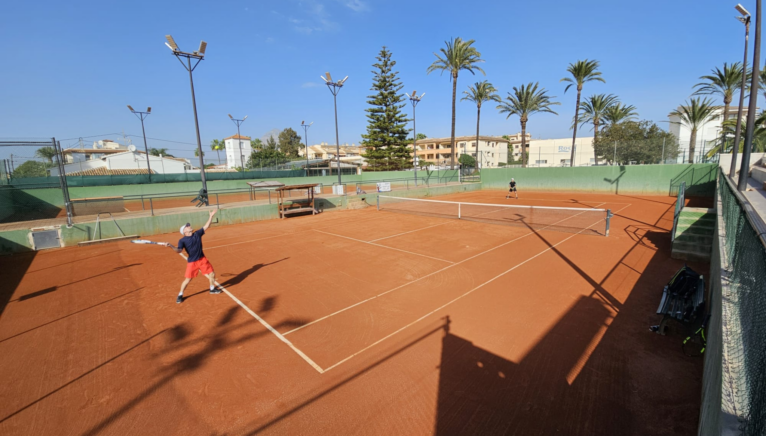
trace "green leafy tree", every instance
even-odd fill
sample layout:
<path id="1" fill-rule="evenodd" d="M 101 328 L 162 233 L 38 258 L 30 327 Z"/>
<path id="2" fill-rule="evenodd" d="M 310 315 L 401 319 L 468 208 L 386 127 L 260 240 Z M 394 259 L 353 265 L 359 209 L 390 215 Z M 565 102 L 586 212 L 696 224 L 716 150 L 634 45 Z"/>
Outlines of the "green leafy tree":
<path id="1" fill-rule="evenodd" d="M 550 108 L 554 105 L 560 105 L 560 103 L 552 101 L 553 96 L 547 96 L 547 91 L 543 88 L 538 89 L 539 83 L 531 83 L 518 87 L 513 87 L 513 95 L 509 92 L 506 98 L 497 108 L 501 114 L 507 114 L 506 119 L 513 115 L 520 116 L 521 134 L 522 141 L 521 148 L 522 166 L 526 166 L 528 159 L 528 152 L 526 148 L 526 127 L 530 115 L 537 113 L 550 113 L 559 115 Z"/>
<path id="2" fill-rule="evenodd" d="M 219 140 L 215 139 L 210 143 L 211 150 L 216 151 L 219 163 L 219 165 L 221 164 L 220 155 L 219 151 L 225 149 L 225 141 L 223 140 Z"/>
<path id="3" fill-rule="evenodd" d="M 200 150 L 197 148 L 195 148 L 194 153 L 194 155 L 195 157 L 199 157 Z M 203 160 L 205 155 L 204 151 L 202 151 L 202 154 Z"/>
<path id="4" fill-rule="evenodd" d="M 497 89 L 492 84 L 485 80 L 481 82 L 477 82 L 473 85 L 469 85 L 468 90 L 463 92 L 466 95 L 460 100 L 473 102 L 477 107 L 477 119 L 476 142 L 476 149 L 478 154 L 480 131 L 480 115 L 482 103 L 492 101 L 500 103 L 501 99 L 497 94 Z"/>
<path id="5" fill-rule="evenodd" d="M 638 113 L 635 111 L 635 107 L 631 105 L 624 105 L 619 102 L 617 102 L 605 109 L 603 120 L 609 125 L 614 125 L 626 121 L 633 121 L 638 117 Z"/>
<path id="6" fill-rule="evenodd" d="M 270 166 L 283 163 L 287 160 L 287 156 L 278 149 L 276 147 L 276 143 L 274 140 L 274 148 L 268 148 L 268 140 L 267 142 L 267 146 L 260 150 L 253 151 L 248 159 L 247 168 L 255 168 L 265 166 L 263 165 Z"/>
<path id="7" fill-rule="evenodd" d="M 465 70 L 475 75 L 475 70 L 487 75 L 477 64 L 483 62 L 481 55 L 473 46 L 474 40 L 463 41 L 459 36 L 446 42 L 446 48 L 440 49 L 441 55 L 434 53 L 437 58 L 427 69 L 428 74 L 435 71 L 441 71 L 442 75 L 446 70 L 450 75 L 452 83 L 452 108 L 451 131 L 451 167 L 454 168 L 456 147 L 455 142 L 456 108 L 457 86 L 458 75 L 461 70 Z"/>
<path id="8" fill-rule="evenodd" d="M 265 150 L 269 150 L 278 151 L 278 147 L 276 139 L 272 136 L 271 136 L 267 139 L 265 147 L 262 148 Z"/>
<path id="9" fill-rule="evenodd" d="M 41 147 L 35 151 L 35 156 L 46 159 L 49 164 L 53 165 L 53 158 L 57 155 L 55 147 Z"/>
<path id="10" fill-rule="evenodd" d="M 600 126 L 603 122 L 607 109 L 618 102 L 618 98 L 611 94 L 598 94 L 590 97 L 581 102 L 580 108 L 583 112 L 580 121 L 580 128 L 588 124 L 592 124 L 594 133 L 594 142 L 597 140 Z M 594 158 L 595 166 L 599 164 L 598 154 L 594 151 Z"/>
<path id="11" fill-rule="evenodd" d="M 367 171 L 401 170 L 413 167 L 413 162 L 407 139 L 408 132 L 407 125 L 408 120 L 401 110 L 406 106 L 404 98 L 400 92 L 403 87 L 398 77 L 398 72 L 392 69 L 397 64 L 391 57 L 391 52 L 384 46 L 376 57 L 377 62 L 373 64 L 373 82 L 371 90 L 377 92 L 369 96 L 367 102 L 370 106 L 366 109 L 368 122 L 367 133 L 362 135 L 362 143 L 366 148 L 363 156 L 367 161 Z"/>
<path id="12" fill-rule="evenodd" d="M 458 162 L 464 167 L 475 167 L 476 165 L 476 159 L 472 156 L 468 154 L 463 154 L 459 157 Z"/>
<path id="13" fill-rule="evenodd" d="M 303 148 L 303 144 L 301 142 L 301 137 L 293 129 L 288 127 L 278 134 L 279 149 L 288 157 L 299 157 L 299 151 Z"/>
<path id="14" fill-rule="evenodd" d="M 606 82 L 601 76 L 601 72 L 597 71 L 599 66 L 599 62 L 595 60 L 587 60 L 577 62 L 568 66 L 567 71 L 573 76 L 560 79 L 561 82 L 569 82 L 565 89 L 565 93 L 570 87 L 575 86 L 577 91 L 576 104 L 576 109 L 574 119 L 572 148 L 571 149 L 570 166 L 574 166 L 575 156 L 575 145 L 577 133 L 577 128 L 579 121 L 579 114 L 581 98 L 581 94 L 584 84 L 593 81 L 598 81 L 604 83 Z"/>
<path id="15" fill-rule="evenodd" d="M 681 121 L 676 124 L 682 124 L 687 126 L 691 130 L 689 149 L 689 163 L 694 163 L 695 146 L 698 129 L 708 122 L 719 118 L 714 113 L 716 109 L 708 98 L 703 99 L 699 98 L 692 98 L 685 104 L 670 113 L 670 115 L 679 117 Z"/>
<path id="16" fill-rule="evenodd" d="M 48 166 L 41 162 L 29 160 L 16 167 L 12 174 L 13 179 L 14 178 L 47 177 L 47 170 Z"/>
<path id="17" fill-rule="evenodd" d="M 254 150 L 261 150 L 264 146 L 264 145 L 260 138 L 255 138 L 257 139 L 252 139 L 250 142 L 251 148 Z"/>
<path id="18" fill-rule="evenodd" d="M 647 164 L 656 164 L 661 162 L 664 154 L 665 159 L 675 159 L 678 155 L 678 140 L 674 135 L 659 128 L 655 123 L 648 121 L 627 121 L 620 123 L 606 126 L 599 137 L 594 140 L 594 149 L 597 155 L 603 156 L 609 163 L 622 165 L 632 162 Z"/>
<path id="19" fill-rule="evenodd" d="M 755 119 L 755 128 L 753 133 L 752 152 L 766 152 L 766 110 Z M 715 146 L 706 152 L 706 157 L 710 158 L 720 152 L 732 152 L 734 144 L 730 141 L 724 141 L 727 136 L 724 135 L 716 140 Z M 724 129 L 727 133 L 735 131 L 736 125 L 736 118 L 727 120 L 722 123 Z M 744 148 L 744 135 L 741 135 L 738 150 L 738 152 L 743 152 Z M 733 137 L 732 133 L 729 137 Z"/>

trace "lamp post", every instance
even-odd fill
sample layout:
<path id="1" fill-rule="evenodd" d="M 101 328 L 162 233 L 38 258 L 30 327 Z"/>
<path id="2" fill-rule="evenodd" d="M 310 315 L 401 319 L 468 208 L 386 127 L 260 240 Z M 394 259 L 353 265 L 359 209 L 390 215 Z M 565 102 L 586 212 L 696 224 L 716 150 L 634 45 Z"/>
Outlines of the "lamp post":
<path id="1" fill-rule="evenodd" d="M 193 71 L 204 57 L 207 43 L 202 40 L 198 50 L 191 53 L 182 52 L 173 39 L 171 35 L 166 35 L 166 45 L 170 48 L 179 61 L 189 73 L 190 82 L 197 141 L 197 147 L 199 158 L 202 187 L 202 192 L 201 199 L 207 207 L 209 204 L 208 195 L 204 165 L 203 151 L 201 145 L 195 95 L 193 81 Z M 196 60 L 194 65 L 191 64 L 191 58 Z M 186 58 L 186 63 L 180 58 Z"/>
<path id="2" fill-rule="evenodd" d="M 748 109 L 745 140 L 739 178 L 737 187 L 739 191 L 745 191 L 747 187 L 747 183 L 749 176 L 749 166 L 755 122 L 759 84 L 760 43 L 761 17 L 762 13 L 761 8 L 761 0 L 756 0 L 756 14 L 754 44 L 754 48 L 750 98 Z"/>
<path id="3" fill-rule="evenodd" d="M 246 116 L 242 119 L 234 119 L 231 114 L 228 114 L 229 118 L 237 125 L 237 135 L 239 143 L 240 160 L 240 164 L 243 172 L 244 172 L 245 168 L 244 158 L 242 152 L 242 148 L 240 130 L 240 125 L 246 120 L 247 116 Z"/>
<path id="4" fill-rule="evenodd" d="M 739 3 L 735 8 L 743 16 L 735 17 L 745 25 L 745 38 L 743 64 L 743 71 L 741 83 L 739 103 L 737 116 L 737 120 L 731 159 L 730 170 L 729 177 L 733 179 L 736 173 L 736 163 L 741 133 L 741 127 L 746 84 L 747 74 L 747 64 L 748 42 L 751 17 L 750 13 Z"/>
<path id="5" fill-rule="evenodd" d="M 309 172 L 309 163 L 308 136 L 307 132 L 309 128 L 314 123 L 305 124 L 305 121 L 301 121 L 301 126 L 304 130 L 304 137 L 306 144 L 306 151 L 305 149 L 306 157 L 306 175 L 308 178 Z"/>
<path id="6" fill-rule="evenodd" d="M 405 93 L 406 96 L 411 100 L 413 108 L 413 162 L 415 185 L 417 187 L 418 180 L 417 177 L 417 163 L 418 159 L 417 154 L 417 149 L 416 145 L 417 141 L 416 122 L 416 111 L 415 111 L 417 104 L 421 101 L 425 94 L 424 93 L 418 97 L 416 91 L 412 91 L 412 95 Z"/>
<path id="7" fill-rule="evenodd" d="M 151 107 L 147 108 L 146 112 L 136 111 L 133 109 L 131 105 L 127 105 L 130 111 L 134 114 L 141 120 L 142 130 L 145 147 L 147 166 L 149 181 L 151 184 L 151 171 L 149 159 L 149 155 L 146 138 L 144 124 L 144 120 L 151 112 Z"/>
<path id="8" fill-rule="evenodd" d="M 337 166 L 338 174 L 338 180 L 339 186 L 341 183 L 340 153 L 339 146 L 338 124 L 337 111 L 337 95 L 344 83 L 348 78 L 348 76 L 337 82 L 333 82 L 330 73 L 326 71 L 326 77 L 320 76 L 327 86 L 330 91 L 334 96 L 336 141 Z"/>

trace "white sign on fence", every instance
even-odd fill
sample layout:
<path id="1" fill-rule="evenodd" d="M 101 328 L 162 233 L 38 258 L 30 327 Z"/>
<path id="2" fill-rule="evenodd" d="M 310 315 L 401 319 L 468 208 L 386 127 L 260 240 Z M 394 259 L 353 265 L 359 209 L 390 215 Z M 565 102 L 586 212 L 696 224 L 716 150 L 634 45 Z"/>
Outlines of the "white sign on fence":
<path id="1" fill-rule="evenodd" d="M 380 192 L 390 192 L 391 190 L 390 182 L 379 182 L 375 185 L 377 185 L 377 191 Z"/>

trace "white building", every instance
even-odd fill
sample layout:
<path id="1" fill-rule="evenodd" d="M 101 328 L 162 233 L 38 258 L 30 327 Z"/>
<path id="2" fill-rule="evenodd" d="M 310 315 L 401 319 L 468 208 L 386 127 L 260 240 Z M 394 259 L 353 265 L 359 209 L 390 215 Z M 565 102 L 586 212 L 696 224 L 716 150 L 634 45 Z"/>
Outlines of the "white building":
<path id="1" fill-rule="evenodd" d="M 99 159 L 93 159 L 64 164 L 64 172 L 68 175 L 100 175 L 123 174 L 148 174 L 146 153 L 137 151 L 126 151 L 106 155 Z M 155 156 L 149 155 L 149 162 L 152 174 L 165 174 L 182 173 L 195 169 L 187 159 L 162 156 Z M 50 169 L 51 176 L 57 176 L 59 172 L 57 166 Z"/>
<path id="2" fill-rule="evenodd" d="M 251 137 L 234 135 L 224 139 L 225 146 L 226 162 L 227 168 L 244 168 L 253 151 L 250 141 Z"/>
<path id="3" fill-rule="evenodd" d="M 696 152 L 702 152 L 703 148 L 710 148 L 712 145 L 712 141 L 716 140 L 721 135 L 723 119 L 723 107 L 721 106 L 714 111 L 712 119 L 700 127 L 697 132 L 695 143 Z M 680 149 L 689 149 L 691 133 L 691 129 L 687 125 L 683 124 L 678 116 L 674 115 L 668 115 L 669 128 L 669 132 L 675 135 L 679 141 Z M 728 118 L 736 120 L 738 112 L 738 107 L 732 105 L 729 111 Z M 748 111 L 748 107 L 744 107 L 742 129 L 744 135 L 744 126 Z"/>
<path id="4" fill-rule="evenodd" d="M 529 159 L 528 165 L 531 167 L 558 167 L 562 166 L 566 167 L 570 166 L 572 138 L 564 138 L 562 139 L 533 139 L 528 143 Z M 586 166 L 595 165 L 595 159 L 593 145 L 593 137 L 577 137 L 575 144 L 575 161 L 574 166 Z M 514 155 L 517 160 L 520 160 L 520 144 L 514 144 Z M 600 164 L 605 163 L 599 160 Z"/>

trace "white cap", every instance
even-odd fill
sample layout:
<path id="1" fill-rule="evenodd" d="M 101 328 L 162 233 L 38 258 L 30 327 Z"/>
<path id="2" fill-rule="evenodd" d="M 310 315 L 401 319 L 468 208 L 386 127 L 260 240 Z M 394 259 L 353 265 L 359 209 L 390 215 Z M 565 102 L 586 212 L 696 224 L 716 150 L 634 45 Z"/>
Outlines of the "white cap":
<path id="1" fill-rule="evenodd" d="M 179 230 L 182 236 L 183 234 L 184 236 L 184 231 L 186 227 L 190 227 L 190 223 L 186 223 L 185 225 L 181 226 Z"/>

